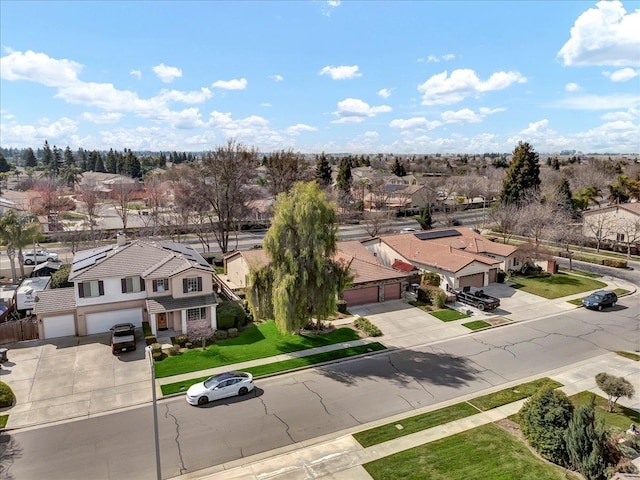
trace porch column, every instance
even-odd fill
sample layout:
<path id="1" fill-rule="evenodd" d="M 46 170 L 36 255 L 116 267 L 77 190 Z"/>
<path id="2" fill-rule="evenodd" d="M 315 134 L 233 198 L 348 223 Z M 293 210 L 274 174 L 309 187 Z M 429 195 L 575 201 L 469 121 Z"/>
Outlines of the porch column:
<path id="1" fill-rule="evenodd" d="M 210 306 L 211 327 L 213 330 L 217 330 L 217 304 L 215 304 Z"/>
<path id="2" fill-rule="evenodd" d="M 187 314 L 185 309 L 184 309 L 180 311 L 181 315 L 181 333 L 186 334 L 187 332 Z"/>
<path id="3" fill-rule="evenodd" d="M 157 316 L 155 313 L 151 313 L 153 314 L 150 314 L 150 324 L 152 333 L 154 336 L 157 335 Z"/>

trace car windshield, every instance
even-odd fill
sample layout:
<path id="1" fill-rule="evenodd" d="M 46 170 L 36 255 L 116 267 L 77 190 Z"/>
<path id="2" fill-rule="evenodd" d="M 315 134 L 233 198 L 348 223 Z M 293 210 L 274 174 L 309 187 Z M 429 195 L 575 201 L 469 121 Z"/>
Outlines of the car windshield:
<path id="1" fill-rule="evenodd" d="M 591 300 L 593 300 L 597 301 L 602 300 L 603 297 L 600 295 L 596 294 L 592 294 L 590 297 Z"/>

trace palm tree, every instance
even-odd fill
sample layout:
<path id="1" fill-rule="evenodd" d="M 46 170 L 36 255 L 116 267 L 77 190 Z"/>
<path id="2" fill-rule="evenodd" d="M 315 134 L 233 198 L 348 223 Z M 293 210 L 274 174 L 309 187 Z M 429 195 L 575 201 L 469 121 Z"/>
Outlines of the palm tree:
<path id="1" fill-rule="evenodd" d="M 7 254 L 10 259 L 13 283 L 17 283 L 15 261 L 15 250 L 18 249 L 18 258 L 21 277 L 25 278 L 23 248 L 33 242 L 36 238 L 39 231 L 39 225 L 29 217 L 22 215 L 18 215 L 15 210 L 7 210 L 0 219 L 0 238 L 7 246 Z"/>
<path id="2" fill-rule="evenodd" d="M 79 168 L 74 164 L 66 165 L 60 169 L 59 176 L 60 180 L 72 190 L 74 190 L 75 186 L 79 184 L 82 174 Z"/>

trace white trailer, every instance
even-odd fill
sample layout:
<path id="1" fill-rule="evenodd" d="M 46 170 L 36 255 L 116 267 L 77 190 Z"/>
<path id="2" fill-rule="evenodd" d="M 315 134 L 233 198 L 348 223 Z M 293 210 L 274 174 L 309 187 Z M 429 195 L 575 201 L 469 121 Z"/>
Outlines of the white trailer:
<path id="1" fill-rule="evenodd" d="M 34 310 L 37 299 L 37 294 L 48 286 L 51 280 L 51 276 L 46 276 L 42 277 L 25 278 L 15 291 L 14 302 L 15 300 L 16 310 L 23 314 L 30 314 Z"/>

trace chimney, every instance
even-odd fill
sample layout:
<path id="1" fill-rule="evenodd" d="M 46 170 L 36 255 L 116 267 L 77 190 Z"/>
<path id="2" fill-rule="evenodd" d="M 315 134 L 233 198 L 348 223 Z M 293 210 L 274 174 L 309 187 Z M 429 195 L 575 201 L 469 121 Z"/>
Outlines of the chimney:
<path id="1" fill-rule="evenodd" d="M 126 243 L 126 236 L 125 232 L 121 232 L 123 231 L 117 233 L 116 238 L 117 242 L 117 246 L 120 247 L 124 246 Z"/>

